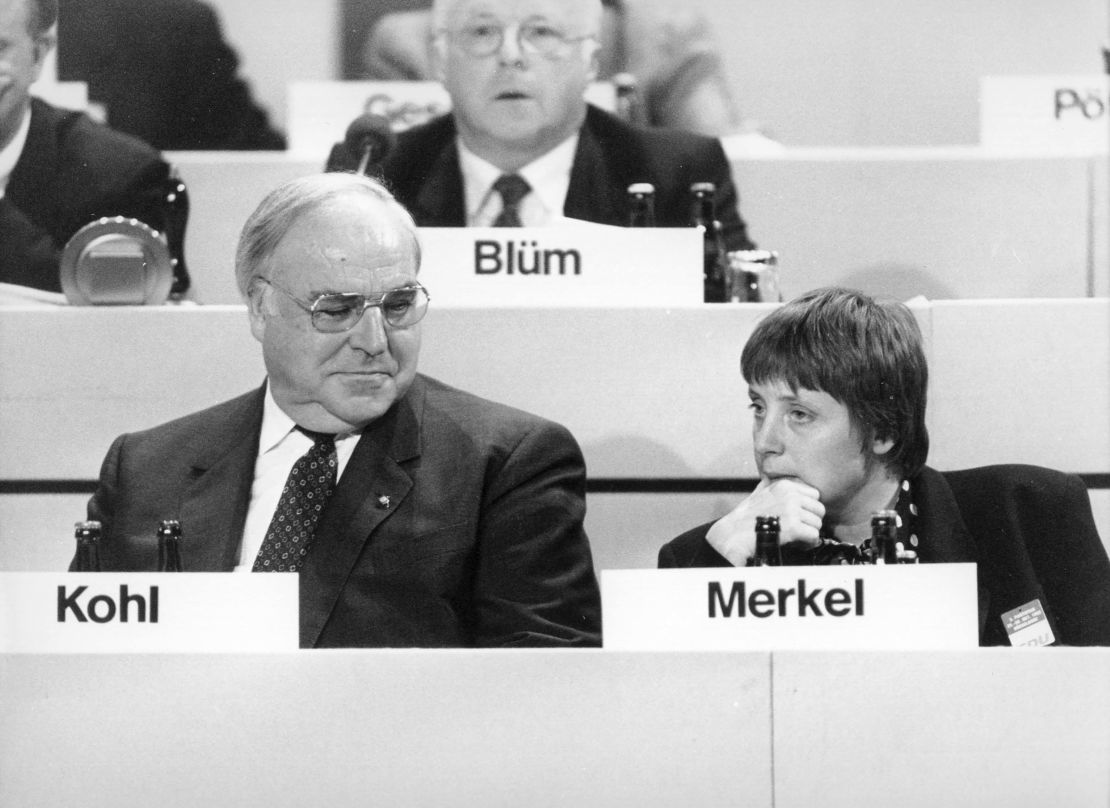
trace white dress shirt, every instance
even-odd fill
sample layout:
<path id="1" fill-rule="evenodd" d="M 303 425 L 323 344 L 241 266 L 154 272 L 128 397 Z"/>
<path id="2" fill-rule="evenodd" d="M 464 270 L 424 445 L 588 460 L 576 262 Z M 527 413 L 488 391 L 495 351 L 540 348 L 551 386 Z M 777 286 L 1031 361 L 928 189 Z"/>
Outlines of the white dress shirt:
<path id="1" fill-rule="evenodd" d="M 295 428 L 297 424 L 276 404 L 267 383 L 258 454 L 255 465 L 249 506 L 242 539 L 239 559 L 234 572 L 250 572 L 264 539 L 286 481 L 294 463 L 312 447 L 314 440 Z M 360 438 L 360 433 L 337 434 L 335 441 L 337 457 L 337 483 L 340 478 Z"/>
<path id="2" fill-rule="evenodd" d="M 515 172 L 527 181 L 532 189 L 521 201 L 517 208 L 523 226 L 544 226 L 563 220 L 563 210 L 570 180 L 570 174 L 579 138 L 577 133 L 547 153 Z M 496 180 L 506 173 L 473 153 L 458 138 L 457 143 L 464 190 L 468 226 L 491 226 L 503 208 L 500 194 L 492 188 Z"/>

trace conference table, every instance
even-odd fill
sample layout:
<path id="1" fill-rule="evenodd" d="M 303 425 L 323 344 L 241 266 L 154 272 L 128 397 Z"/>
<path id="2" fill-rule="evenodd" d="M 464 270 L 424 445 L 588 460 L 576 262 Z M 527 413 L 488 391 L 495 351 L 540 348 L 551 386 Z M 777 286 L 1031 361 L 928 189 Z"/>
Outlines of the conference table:
<path id="1" fill-rule="evenodd" d="M 702 805 L 1110 805 L 1110 649 L 989 649 L 951 652 L 799 651 L 690 652 L 427 650 L 394 649 L 258 653 L 0 654 L 0 805 L 284 805 L 333 804 L 609 806 Z M 783 248 L 787 295 L 819 283 L 881 277 L 925 293 L 909 302 L 924 334 L 930 367 L 930 464 L 942 470 L 999 462 L 1037 462 L 1083 475 L 1104 541 L 1110 538 L 1110 312 L 1103 258 L 1106 248 L 1096 160 L 1017 161 L 964 151 L 941 156 L 900 152 L 865 156 L 845 153 L 734 161 L 753 234 L 766 246 Z M 597 570 L 651 568 L 663 541 L 726 512 L 754 482 L 746 396 L 738 365 L 743 342 L 773 304 L 563 307 L 526 304 L 487 309 L 435 301 L 425 320 L 421 370 L 455 386 L 562 421 L 580 441 L 588 464 L 587 525 Z M 180 155 L 196 212 L 186 248 L 197 290 L 191 303 L 153 307 L 83 308 L 38 304 L 0 306 L 0 572 L 62 571 L 72 552 L 73 532 L 112 438 L 212 404 L 262 383 L 264 370 L 230 277 L 236 230 L 271 181 L 316 169 L 285 157 L 256 155 L 229 160 Z M 827 201 L 835 190 L 870 202 L 871 221 Z M 1026 168 L 1059 193 L 1030 199 L 1015 168 Z M 923 231 L 919 221 L 944 216 L 951 239 Z M 917 214 L 882 203 L 883 195 L 914 201 Z M 218 209 L 199 203 L 220 184 L 226 192 Z"/>
<path id="2" fill-rule="evenodd" d="M 798 806 L 1108 806 L 1110 796 L 1110 649 L 984 649 L 964 652 L 764 652 L 644 653 L 597 650 L 497 651 L 304 651 L 285 654 L 0 655 L 0 804 L 7 806 L 245 806 L 364 805 L 445 806 Z"/>

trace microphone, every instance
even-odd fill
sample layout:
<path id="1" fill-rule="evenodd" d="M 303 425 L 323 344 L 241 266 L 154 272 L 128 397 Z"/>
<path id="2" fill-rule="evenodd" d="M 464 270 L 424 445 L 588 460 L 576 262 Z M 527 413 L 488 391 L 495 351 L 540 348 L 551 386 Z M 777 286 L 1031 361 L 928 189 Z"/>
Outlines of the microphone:
<path id="1" fill-rule="evenodd" d="M 396 138 L 389 120 L 380 115 L 365 113 L 356 118 L 347 128 L 344 143 L 349 153 L 359 157 L 357 173 L 366 174 L 368 167 L 378 164 L 393 148 Z"/>

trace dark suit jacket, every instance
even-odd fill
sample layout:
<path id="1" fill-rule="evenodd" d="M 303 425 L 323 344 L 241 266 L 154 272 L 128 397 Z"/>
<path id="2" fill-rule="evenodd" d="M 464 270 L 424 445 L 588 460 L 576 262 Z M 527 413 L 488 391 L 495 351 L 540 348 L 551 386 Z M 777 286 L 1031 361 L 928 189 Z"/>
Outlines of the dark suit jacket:
<path id="1" fill-rule="evenodd" d="M 0 281 L 60 292 L 59 256 L 67 241 L 84 225 L 100 217 L 121 215 L 138 219 L 158 230 L 164 230 L 164 198 L 169 167 L 158 152 L 143 142 L 95 123 L 84 114 L 55 108 L 36 98 L 32 98 L 30 127 L 27 140 L 0 202 Z"/>
<path id="2" fill-rule="evenodd" d="M 634 127 L 595 107 L 589 106 L 577 147 L 563 213 L 568 217 L 618 226 L 628 225 L 629 213 L 627 187 L 634 182 L 651 182 L 655 187 L 655 210 L 657 226 L 682 227 L 690 225 L 692 199 L 689 188 L 694 182 L 708 181 L 717 184 L 716 209 L 729 250 L 752 248 L 745 225 L 739 214 L 737 193 L 723 148 L 717 139 L 676 130 Z M 444 227 L 466 226 L 463 184 L 456 144 L 456 131 L 453 116 L 445 115 L 399 134 L 397 145 L 380 165 L 381 176 L 421 226 Z M 336 144 L 327 163 L 328 170 L 352 170 L 358 163 L 341 144 Z"/>
<path id="3" fill-rule="evenodd" d="M 58 78 L 87 82 L 90 100 L 106 106 L 108 124 L 164 150 L 226 149 L 285 149 L 285 138 L 270 125 L 266 112 L 254 102 L 247 84 L 237 76 L 239 58 L 223 37 L 218 17 L 209 4 L 192 0 L 60 0 L 58 30 Z"/>
<path id="4" fill-rule="evenodd" d="M 365 430 L 321 518 L 305 567 L 300 571 L 301 643 L 302 647 L 444 646 L 597 646 L 600 642 L 600 600 L 589 547 L 583 528 L 585 468 L 577 443 L 563 427 L 535 416 L 464 393 L 420 375 L 404 398 Z M 156 570 L 156 529 L 160 519 L 177 518 L 182 522 L 184 563 L 188 571 L 226 571 L 235 566 L 248 507 L 261 422 L 263 389 L 148 431 L 118 437 L 107 456 L 87 515 L 104 523 L 100 554 L 103 570 Z"/>
<path id="5" fill-rule="evenodd" d="M 941 473 L 926 467 L 912 483 L 914 501 L 920 512 L 920 560 L 924 563 L 977 561 L 980 592 L 980 645 L 1009 645 L 1000 615 L 1039 598 L 1059 643 L 1070 645 L 1110 645 L 1110 561 L 1095 527 L 1086 488 L 1078 477 L 1034 466 L 1004 465 Z M 729 562 L 709 545 L 705 538 L 711 522 L 683 534 L 660 548 L 659 567 L 702 567 L 729 566 Z"/>

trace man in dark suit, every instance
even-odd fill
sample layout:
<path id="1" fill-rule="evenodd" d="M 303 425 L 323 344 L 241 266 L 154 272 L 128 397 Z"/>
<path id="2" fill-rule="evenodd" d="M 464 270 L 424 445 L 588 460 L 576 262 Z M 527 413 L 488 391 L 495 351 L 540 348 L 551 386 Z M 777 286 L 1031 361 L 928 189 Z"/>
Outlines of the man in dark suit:
<path id="1" fill-rule="evenodd" d="M 660 548 L 660 567 L 745 566 L 755 550 L 754 522 L 757 515 L 778 516 L 784 564 L 810 564 L 866 561 L 878 551 L 870 543 L 872 513 L 891 510 L 897 514 L 899 558 L 924 562 L 976 562 L 978 567 L 981 645 L 1009 644 L 1004 613 L 1036 604 L 1043 611 L 1056 643 L 1074 645 L 1110 645 L 1110 561 L 1096 529 L 1086 488 L 1077 476 L 1028 465 L 993 466 L 942 473 L 925 466 L 929 443 L 925 422 L 927 367 L 917 322 L 904 304 L 880 303 L 855 291 L 834 288 L 810 292 L 769 315 L 758 325 L 742 351 L 741 366 L 751 399 L 755 459 L 761 479 L 752 493 L 723 518 L 688 531 Z"/>
<path id="2" fill-rule="evenodd" d="M 90 102 L 103 108 L 107 124 L 164 150 L 284 150 L 285 137 L 270 124 L 267 113 L 254 101 L 248 85 L 238 74 L 239 58 L 224 38 L 216 12 L 201 0 L 60 0 L 57 67 L 59 79 L 86 82 Z"/>
<path id="3" fill-rule="evenodd" d="M 108 453 L 87 515 L 103 523 L 102 568 L 114 570 L 154 569 L 157 557 L 155 529 L 162 518 L 180 520 L 186 569 L 299 572 L 301 646 L 588 646 L 600 644 L 599 594 L 584 526 L 584 461 L 573 437 L 558 424 L 454 389 L 417 373 L 421 324 L 429 299 L 418 280 L 419 250 L 413 220 L 377 182 L 358 175 L 335 173 L 296 179 L 269 194 L 245 225 L 235 266 L 254 336 L 260 341 L 268 375 L 263 389 L 151 430 L 118 438 Z"/>
<path id="4" fill-rule="evenodd" d="M 94 123 L 82 113 L 60 110 L 30 96 L 29 87 L 38 77 L 45 57 L 53 45 L 51 30 L 58 12 L 54 0 L 18 0 L 0 6 L 0 35 L 8 42 L 0 68 L 0 85 L 7 87 L 0 97 L 0 220 L 0 281 L 60 292 L 59 255 L 66 242 L 84 225 L 102 216 L 133 216 L 157 230 L 164 229 L 164 200 L 170 168 L 157 151 L 142 142 Z"/>
<path id="5" fill-rule="evenodd" d="M 453 113 L 402 133 L 396 146 L 379 167 L 382 177 L 422 226 L 450 226 L 519 224 L 533 226 L 557 222 L 564 217 L 616 225 L 629 224 L 628 186 L 642 181 L 653 184 L 656 225 L 687 226 L 691 223 L 692 183 L 711 182 L 716 186 L 715 204 L 729 250 L 752 247 L 738 209 L 737 196 L 724 150 L 717 139 L 674 130 L 633 127 L 583 101 L 583 92 L 597 74 L 602 7 L 599 0 L 537 0 L 524 4 L 512 1 L 439 0 L 432 8 L 432 69 L 451 97 Z M 337 147 L 328 160 L 329 169 L 351 169 L 358 159 Z"/>

